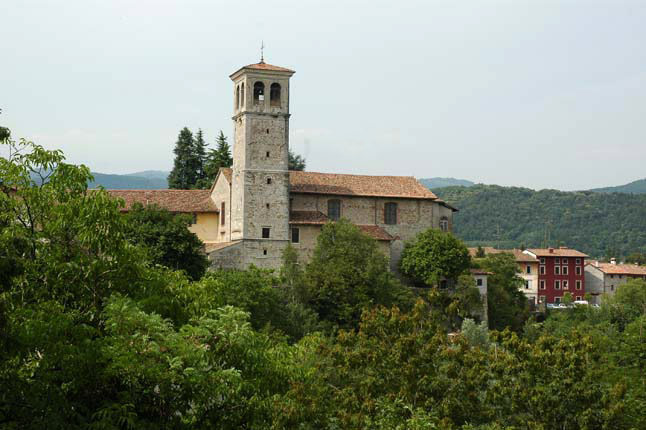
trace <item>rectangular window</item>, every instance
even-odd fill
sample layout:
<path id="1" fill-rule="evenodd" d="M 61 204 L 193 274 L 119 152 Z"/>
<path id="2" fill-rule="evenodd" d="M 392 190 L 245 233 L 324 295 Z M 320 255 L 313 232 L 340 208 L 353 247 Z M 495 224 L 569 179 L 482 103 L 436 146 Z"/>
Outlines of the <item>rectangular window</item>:
<path id="1" fill-rule="evenodd" d="M 546 262 L 546 261 L 545 257 L 541 257 L 540 260 L 540 264 L 545 264 Z"/>
<path id="2" fill-rule="evenodd" d="M 581 258 L 576 258 L 576 265 L 580 265 L 581 263 Z"/>
<path id="3" fill-rule="evenodd" d="M 225 202 L 221 202 L 220 219 L 220 221 L 221 225 L 225 225 Z"/>
<path id="4" fill-rule="evenodd" d="M 564 275 L 568 275 L 568 266 L 562 266 L 562 274 Z"/>
<path id="5" fill-rule="evenodd" d="M 563 257 L 562 259 L 562 263 L 564 264 L 568 264 L 568 259 L 567 257 Z"/>
<path id="6" fill-rule="evenodd" d="M 397 203 L 389 202 L 385 203 L 384 212 L 384 223 L 389 225 L 393 225 L 397 224 Z"/>
<path id="7" fill-rule="evenodd" d="M 327 212 L 328 218 L 329 218 L 334 221 L 338 221 L 341 217 L 341 201 L 337 199 L 331 199 L 333 200 L 328 200 L 328 214 Z"/>
<path id="8" fill-rule="evenodd" d="M 556 257 L 558 258 L 555 258 L 555 264 L 560 264 L 560 258 Z"/>
<path id="9" fill-rule="evenodd" d="M 540 273 L 541 275 L 545 275 L 546 273 L 546 267 L 543 265 L 541 265 L 540 268 Z"/>
<path id="10" fill-rule="evenodd" d="M 577 275 L 581 275 L 581 267 L 579 266 L 578 265 L 575 269 L 576 276 Z"/>
<path id="11" fill-rule="evenodd" d="M 530 265 L 526 265 L 526 272 L 527 274 L 531 274 L 531 267 Z"/>
<path id="12" fill-rule="evenodd" d="M 561 285 L 560 280 L 555 280 L 554 287 L 555 290 L 559 290 L 561 289 Z"/>
<path id="13" fill-rule="evenodd" d="M 563 280 L 562 283 L 563 289 L 565 290 L 569 289 L 568 280 Z"/>
<path id="14" fill-rule="evenodd" d="M 300 239 L 300 235 L 299 228 L 293 227 L 291 230 L 291 242 L 294 243 L 299 243 Z"/>
<path id="15" fill-rule="evenodd" d="M 582 288 L 582 282 L 579 280 L 577 280 L 575 286 L 576 290 L 581 290 Z"/>
<path id="16" fill-rule="evenodd" d="M 262 238 L 265 239 L 270 238 L 270 228 L 268 227 L 263 227 L 262 230 Z"/>
<path id="17" fill-rule="evenodd" d="M 540 280 L 540 288 L 541 290 L 545 290 L 546 288 L 546 281 L 544 280 Z"/>
<path id="18" fill-rule="evenodd" d="M 554 266 L 554 274 L 556 275 L 560 275 L 560 266 Z"/>
<path id="19" fill-rule="evenodd" d="M 531 281 L 529 280 L 525 280 L 525 289 L 527 290 L 531 289 Z"/>
<path id="20" fill-rule="evenodd" d="M 575 299 L 577 301 L 581 301 L 582 299 L 582 297 L 580 296 L 576 296 Z"/>
<path id="21" fill-rule="evenodd" d="M 559 304 L 561 303 L 561 297 L 555 297 L 554 299 L 554 303 Z"/>
<path id="22" fill-rule="evenodd" d="M 483 279 L 481 278 L 477 278 L 476 281 L 477 286 L 483 286 Z"/>

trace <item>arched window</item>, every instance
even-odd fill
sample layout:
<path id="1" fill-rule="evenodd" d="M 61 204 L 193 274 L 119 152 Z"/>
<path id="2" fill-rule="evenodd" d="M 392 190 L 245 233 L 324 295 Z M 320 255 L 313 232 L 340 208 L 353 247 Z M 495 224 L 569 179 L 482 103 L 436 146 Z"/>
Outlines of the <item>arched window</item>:
<path id="1" fill-rule="evenodd" d="M 445 216 L 444 216 L 440 218 L 440 227 L 441 231 L 446 232 L 450 231 L 449 230 L 449 221 L 447 217 Z"/>
<path id="2" fill-rule="evenodd" d="M 281 88 L 280 84 L 276 83 L 272 83 L 270 87 L 270 105 L 273 106 L 280 107 L 281 103 Z"/>
<path id="3" fill-rule="evenodd" d="M 253 98 L 254 96 L 254 104 L 256 105 L 260 105 L 262 101 L 263 103 L 264 101 L 264 93 L 265 87 L 263 82 L 257 81 L 254 85 Z"/>
<path id="4" fill-rule="evenodd" d="M 240 107 L 240 86 L 237 86 L 236 89 L 235 104 L 235 108 L 237 111 Z"/>
<path id="5" fill-rule="evenodd" d="M 327 212 L 328 218 L 329 218 L 334 221 L 338 221 L 341 217 L 341 200 L 335 199 L 330 199 L 332 200 L 328 200 L 328 214 Z"/>
<path id="6" fill-rule="evenodd" d="M 244 108 L 245 104 L 245 90 L 244 81 L 241 85 L 241 91 L 240 104 L 240 108 Z"/>
<path id="7" fill-rule="evenodd" d="M 397 203 L 391 202 L 387 202 L 389 203 L 385 203 L 384 210 L 384 223 L 389 225 L 393 225 L 397 224 Z"/>

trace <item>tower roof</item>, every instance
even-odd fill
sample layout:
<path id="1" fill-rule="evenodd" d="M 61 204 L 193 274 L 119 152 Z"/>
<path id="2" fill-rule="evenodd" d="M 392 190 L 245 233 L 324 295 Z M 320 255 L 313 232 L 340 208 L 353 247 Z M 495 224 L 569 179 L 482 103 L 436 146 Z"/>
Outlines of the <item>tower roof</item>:
<path id="1" fill-rule="evenodd" d="M 265 63 L 266 62 L 262 61 L 261 62 L 244 66 L 239 69 L 235 72 L 230 75 L 231 79 L 242 71 L 246 69 L 247 70 L 251 70 L 273 72 L 280 72 L 292 74 L 296 71 L 286 68 Z"/>

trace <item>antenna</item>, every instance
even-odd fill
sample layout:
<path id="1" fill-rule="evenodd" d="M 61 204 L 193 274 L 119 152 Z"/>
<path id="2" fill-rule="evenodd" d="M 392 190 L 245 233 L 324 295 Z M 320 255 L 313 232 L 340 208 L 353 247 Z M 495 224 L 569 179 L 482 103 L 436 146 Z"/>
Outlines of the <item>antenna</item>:
<path id="1" fill-rule="evenodd" d="M 264 41 L 261 41 L 261 55 L 260 64 L 264 64 Z"/>

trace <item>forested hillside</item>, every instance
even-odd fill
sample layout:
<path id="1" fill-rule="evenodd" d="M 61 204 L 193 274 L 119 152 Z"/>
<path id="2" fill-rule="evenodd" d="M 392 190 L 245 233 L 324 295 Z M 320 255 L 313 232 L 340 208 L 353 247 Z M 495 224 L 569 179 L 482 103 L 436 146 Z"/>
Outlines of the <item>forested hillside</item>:
<path id="1" fill-rule="evenodd" d="M 454 232 L 471 245 L 488 245 L 501 247 L 540 246 L 548 245 L 552 246 L 563 245 L 575 248 L 596 257 L 611 256 L 624 256 L 634 251 L 646 252 L 646 195 L 618 194 L 604 194 L 589 192 L 564 192 L 553 190 L 536 191 L 524 188 L 489 185 L 478 185 L 470 187 L 446 187 L 435 191 L 436 195 L 461 209 L 454 217 Z"/>
<path id="2" fill-rule="evenodd" d="M 590 191 L 600 193 L 623 193 L 642 194 L 646 194 L 646 178 L 631 182 L 627 184 L 619 186 L 599 188 L 595 189 L 591 189 Z"/>
<path id="3" fill-rule="evenodd" d="M 432 190 L 445 187 L 452 186 L 466 186 L 466 187 L 474 185 L 474 182 L 467 180 L 463 179 L 449 178 L 436 177 L 432 178 L 423 178 L 419 180 L 423 185 Z"/>

